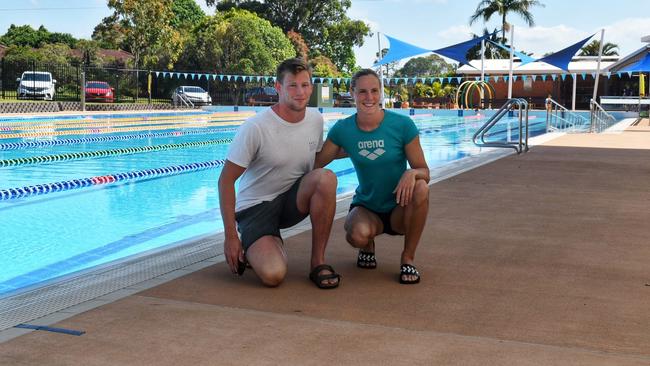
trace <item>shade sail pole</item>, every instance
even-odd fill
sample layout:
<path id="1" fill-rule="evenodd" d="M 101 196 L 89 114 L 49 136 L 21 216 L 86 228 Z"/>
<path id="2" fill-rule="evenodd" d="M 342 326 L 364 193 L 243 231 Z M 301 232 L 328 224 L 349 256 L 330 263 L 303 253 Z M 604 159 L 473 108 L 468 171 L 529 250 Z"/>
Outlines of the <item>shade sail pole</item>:
<path id="1" fill-rule="evenodd" d="M 384 78 L 381 64 L 379 67 L 380 84 L 380 99 L 381 109 L 385 108 L 384 91 Z M 380 60 L 383 58 L 381 44 L 381 33 L 377 31 L 378 47 L 378 59 Z"/>
<path id="2" fill-rule="evenodd" d="M 481 108 L 485 109 L 484 97 L 484 91 L 485 71 L 484 67 L 485 53 L 485 40 L 482 40 L 481 43 L 481 86 L 479 90 L 480 92 L 480 101 L 479 106 L 480 104 Z"/>
<path id="3" fill-rule="evenodd" d="M 576 109 L 576 100 L 577 80 L 577 73 L 573 73 L 572 76 L 573 81 L 572 92 L 572 111 L 575 111 Z"/>
<path id="4" fill-rule="evenodd" d="M 508 99 L 512 99 L 513 77 L 513 70 L 514 48 L 515 50 L 514 43 L 514 25 L 509 25 L 510 29 L 510 60 L 509 69 L 508 90 Z"/>
<path id="5" fill-rule="evenodd" d="M 593 95 L 592 99 L 596 102 L 599 81 L 600 75 L 600 71 L 602 55 L 604 43 L 604 34 L 605 30 L 601 28 L 601 36 L 599 50 L 597 66 Z"/>

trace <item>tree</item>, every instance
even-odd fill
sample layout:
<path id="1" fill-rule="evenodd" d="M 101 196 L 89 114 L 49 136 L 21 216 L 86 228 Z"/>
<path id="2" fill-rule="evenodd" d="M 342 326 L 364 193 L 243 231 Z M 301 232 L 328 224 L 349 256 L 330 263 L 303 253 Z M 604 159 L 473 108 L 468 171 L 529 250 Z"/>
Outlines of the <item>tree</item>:
<path id="1" fill-rule="evenodd" d="M 4 35 L 0 37 L 0 42 L 8 46 L 12 45 L 25 46 L 29 46 L 35 48 L 39 48 L 48 43 L 63 43 L 71 47 L 75 47 L 77 40 L 71 35 L 67 33 L 51 33 L 42 25 L 35 31 L 31 26 L 27 25 L 19 26 L 12 24 Z"/>
<path id="2" fill-rule="evenodd" d="M 102 22 L 95 27 L 91 38 L 99 44 L 101 48 L 112 49 L 121 49 L 125 48 L 126 33 L 119 21 L 119 16 L 115 13 L 107 17 L 103 18 Z"/>
<path id="3" fill-rule="evenodd" d="M 368 25 L 361 21 L 355 21 L 348 18 L 345 11 L 351 6 L 351 0 L 305 0 L 301 1 L 289 0 L 260 1 L 255 0 L 205 0 L 209 6 L 217 4 L 217 11 L 226 11 L 233 8 L 244 9 L 255 13 L 281 28 L 285 33 L 292 31 L 299 33 L 304 39 L 311 51 L 310 57 L 321 55 L 327 56 L 335 63 L 339 70 L 350 73 L 356 64 L 352 47 L 363 45 L 364 36 L 371 34 Z"/>
<path id="4" fill-rule="evenodd" d="M 180 32 L 187 31 L 191 31 L 195 26 L 199 24 L 206 15 L 194 0 L 173 0 L 172 7 L 172 11 L 174 15 L 170 22 L 172 27 Z"/>
<path id="5" fill-rule="evenodd" d="M 146 67 L 154 67 L 163 56 L 169 60 L 169 68 L 179 58 L 182 46 L 179 32 L 170 25 L 174 15 L 172 10 L 173 0 L 149 0 L 145 1 L 133 0 L 108 0 L 108 7 L 114 9 L 114 14 L 107 21 L 105 29 L 109 31 L 115 30 L 115 25 L 119 25 L 119 28 L 126 36 L 122 44 L 127 45 L 129 50 L 135 56 L 135 67 L 139 68 L 140 62 Z M 110 24 L 111 20 L 114 24 Z"/>
<path id="6" fill-rule="evenodd" d="M 54 44 L 46 44 L 38 50 L 42 56 L 42 60 L 49 63 L 60 64 L 68 64 L 70 60 L 71 50 L 67 44 L 63 43 L 58 43 Z"/>
<path id="7" fill-rule="evenodd" d="M 318 56 L 311 59 L 310 64 L 313 70 L 313 75 L 319 77 L 340 77 L 341 73 L 337 70 L 336 66 L 330 59 L 325 56 Z"/>
<path id="8" fill-rule="evenodd" d="M 529 26 L 534 26 L 534 20 L 532 14 L 529 10 L 532 6 L 539 6 L 543 7 L 546 6 L 537 0 L 481 0 L 478 5 L 474 13 L 470 18 L 469 23 L 471 25 L 475 23 L 479 18 L 483 18 L 484 22 L 489 21 L 492 16 L 496 14 L 501 15 L 502 35 L 502 39 L 505 39 L 505 32 L 508 25 L 506 18 L 508 13 L 514 13 L 520 15 Z"/>
<path id="9" fill-rule="evenodd" d="M 509 58 L 509 52 L 504 49 L 493 44 L 487 41 L 488 40 L 497 43 L 505 44 L 507 41 L 507 39 L 503 39 L 496 34 L 497 30 L 496 28 L 492 33 L 490 33 L 487 28 L 483 28 L 483 36 L 491 35 L 488 37 L 485 43 L 485 59 L 500 59 Z M 481 43 L 468 50 L 467 59 L 470 60 L 481 59 Z M 482 37 L 473 33 L 472 38 L 474 39 Z"/>
<path id="10" fill-rule="evenodd" d="M 432 54 L 425 57 L 418 57 L 412 58 L 406 62 L 404 66 L 399 70 L 397 71 L 396 76 L 401 77 L 418 77 L 441 76 L 449 75 L 455 73 L 455 68 L 449 63 L 445 62 L 443 58 L 434 54 Z"/>
<path id="11" fill-rule="evenodd" d="M 600 40 L 593 40 L 592 42 L 581 48 L 580 56 L 598 56 L 600 49 Z M 602 56 L 613 56 L 618 55 L 618 50 L 619 46 L 610 42 L 606 42 L 603 46 Z"/>
<path id="12" fill-rule="evenodd" d="M 92 40 L 86 40 L 82 39 L 77 42 L 77 48 L 81 53 L 81 61 L 89 65 L 98 65 L 103 63 L 104 61 L 99 55 L 100 44 L 96 41 Z"/>
<path id="13" fill-rule="evenodd" d="M 291 30 L 287 32 L 287 36 L 292 44 L 296 52 L 297 56 L 307 61 L 309 58 L 309 48 L 302 36 L 298 33 Z"/>
<path id="14" fill-rule="evenodd" d="M 399 62 L 397 61 L 393 61 L 395 62 L 390 62 L 383 65 L 382 66 L 384 74 L 384 76 L 389 77 L 391 77 L 395 75 L 398 70 Z M 388 48 L 383 48 L 381 51 L 381 58 L 379 56 L 379 52 L 375 52 L 375 57 L 376 57 L 374 61 L 376 63 L 377 62 L 382 58 L 385 57 L 389 50 Z"/>

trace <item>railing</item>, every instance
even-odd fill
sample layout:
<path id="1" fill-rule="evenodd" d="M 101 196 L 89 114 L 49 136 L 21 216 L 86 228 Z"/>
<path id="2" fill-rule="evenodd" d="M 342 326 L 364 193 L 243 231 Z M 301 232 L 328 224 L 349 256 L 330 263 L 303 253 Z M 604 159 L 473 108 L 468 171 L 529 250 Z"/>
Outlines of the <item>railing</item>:
<path id="1" fill-rule="evenodd" d="M 529 108 L 528 102 L 526 100 L 519 98 L 514 98 L 508 100 L 482 127 L 477 130 L 473 137 L 473 141 L 477 146 L 486 147 L 498 147 L 513 148 L 518 154 L 529 150 L 528 144 L 529 130 L 528 120 Z M 505 142 L 489 142 L 485 141 L 486 136 L 491 128 L 503 117 L 514 109 L 518 109 L 519 124 L 518 125 L 518 141 L 513 143 L 508 140 Z"/>
<path id="2" fill-rule="evenodd" d="M 175 105 L 178 106 L 178 102 L 180 101 L 181 103 L 187 107 L 193 108 L 194 106 L 193 102 L 191 101 L 187 95 L 183 93 L 178 93 L 180 94 L 177 94 L 178 99 L 175 99 Z"/>
<path id="3" fill-rule="evenodd" d="M 569 110 L 549 97 L 546 101 L 546 107 L 547 111 L 546 118 L 546 128 L 547 132 L 554 132 L 558 131 L 567 132 L 576 132 L 584 130 L 589 123 L 589 121 L 584 117 Z"/>
<path id="4" fill-rule="evenodd" d="M 616 119 L 602 108 L 597 102 L 592 99 L 590 102 L 590 112 L 591 119 L 590 132 L 601 132 L 609 127 L 616 122 Z"/>

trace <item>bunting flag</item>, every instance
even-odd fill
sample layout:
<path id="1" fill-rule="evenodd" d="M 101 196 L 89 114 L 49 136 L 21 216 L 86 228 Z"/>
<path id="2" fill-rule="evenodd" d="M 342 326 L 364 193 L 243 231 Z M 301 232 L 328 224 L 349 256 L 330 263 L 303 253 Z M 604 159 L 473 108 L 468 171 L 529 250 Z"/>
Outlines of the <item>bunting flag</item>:
<path id="1" fill-rule="evenodd" d="M 514 51 L 514 55 L 518 57 L 521 61 L 522 62 L 518 65 L 520 66 L 537 61 L 537 60 L 530 56 L 522 52 Z M 489 40 L 487 41 L 494 45 L 495 45 L 509 52 L 511 51 L 511 48 L 505 45 Z"/>
<path id="2" fill-rule="evenodd" d="M 582 79 L 585 80 L 586 80 L 586 73 L 581 73 Z"/>
<path id="3" fill-rule="evenodd" d="M 561 77 L 562 81 L 565 81 L 567 74 L 561 74 Z"/>
<path id="4" fill-rule="evenodd" d="M 573 57 L 583 46 L 586 42 L 594 36 L 594 33 L 588 37 L 568 47 L 557 52 L 537 60 L 538 61 L 547 63 L 547 64 L 555 66 L 563 70 L 568 71 L 568 66 L 571 61 Z"/>
<path id="5" fill-rule="evenodd" d="M 513 78 L 513 82 L 516 82 L 518 78 L 518 76 L 514 75 Z"/>
<path id="6" fill-rule="evenodd" d="M 545 82 L 547 78 L 547 75 L 545 74 L 541 76 L 543 81 Z"/>
<path id="7" fill-rule="evenodd" d="M 557 75 L 556 74 L 552 74 L 551 77 L 553 81 L 556 81 L 557 77 Z"/>
<path id="8" fill-rule="evenodd" d="M 426 49 L 415 46 L 384 34 L 384 35 L 389 41 L 389 49 L 387 54 L 372 66 L 375 67 L 397 61 L 404 58 L 415 56 L 420 54 L 427 53 L 431 52 L 431 50 Z"/>

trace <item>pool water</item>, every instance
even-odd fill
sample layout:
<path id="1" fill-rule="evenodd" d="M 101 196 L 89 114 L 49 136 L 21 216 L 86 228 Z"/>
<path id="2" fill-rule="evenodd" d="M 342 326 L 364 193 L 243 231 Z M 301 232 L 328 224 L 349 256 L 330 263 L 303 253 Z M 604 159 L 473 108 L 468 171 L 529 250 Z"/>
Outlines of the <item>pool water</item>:
<path id="1" fill-rule="evenodd" d="M 118 182 L 15 198 L 0 199 L 0 267 L 0 297 L 65 275 L 166 246 L 222 231 L 217 184 L 221 168 L 217 167 L 166 176 L 150 175 Z M 71 119 L 54 123 L 52 119 L 32 119 L 26 126 L 24 121 L 0 121 L 0 161 L 26 159 L 28 163 L 0 167 L 0 192 L 16 188 L 138 171 L 225 159 L 229 140 L 234 136 L 236 127 L 249 113 L 180 115 L 175 119 L 135 118 L 125 121 L 116 118 L 85 122 L 84 126 L 74 125 L 81 122 Z M 484 123 L 485 119 L 442 116 L 414 116 L 428 164 L 432 168 L 482 151 L 471 142 L 474 132 Z M 328 165 L 339 178 L 338 194 L 352 193 L 357 183 L 351 162 L 346 158 Z M 499 122 L 490 139 L 501 140 L 506 138 L 509 123 L 514 129 L 515 118 Z M 184 143 L 187 147 L 133 154 L 126 153 L 130 149 Z M 101 155 L 83 159 L 66 158 L 90 151 L 114 151 L 121 148 L 125 154 Z M 531 118 L 531 135 L 545 133 L 543 118 Z M 62 160 L 50 163 L 33 161 L 35 156 L 58 155 Z M 128 139 L 112 141 L 92 141 L 96 136 L 127 136 Z M 341 116 L 326 116 L 326 130 Z M 37 146 L 14 148 L 10 145 L 29 142 Z M 118 129 L 123 128 L 124 132 L 101 133 L 108 128 Z M 15 133 L 38 133 L 25 137 L 12 137 Z M 52 146 L 48 144 L 52 141 L 68 141 L 73 142 Z M 210 146 L 198 143 L 212 140 Z M 511 139 L 517 139 L 516 133 L 510 132 Z"/>

